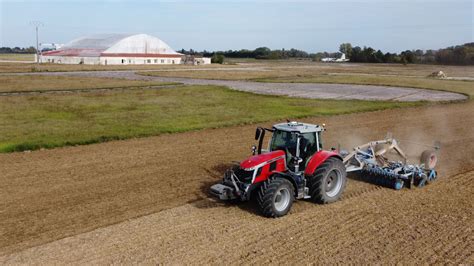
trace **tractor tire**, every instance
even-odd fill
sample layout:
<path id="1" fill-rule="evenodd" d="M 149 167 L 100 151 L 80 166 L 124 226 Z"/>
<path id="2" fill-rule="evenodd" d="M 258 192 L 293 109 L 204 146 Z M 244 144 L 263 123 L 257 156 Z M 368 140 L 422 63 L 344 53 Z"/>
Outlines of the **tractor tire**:
<path id="1" fill-rule="evenodd" d="M 420 163 L 423 164 L 424 164 L 425 169 L 430 170 L 435 168 L 437 161 L 437 156 L 435 152 L 431 150 L 424 150 L 421 156 Z"/>
<path id="2" fill-rule="evenodd" d="M 345 167 L 341 160 L 337 158 L 331 157 L 324 162 L 314 171 L 313 175 L 309 176 L 307 180 L 307 184 L 309 189 L 309 194 L 311 197 L 311 201 L 318 203 L 325 204 L 334 202 L 338 200 L 341 196 L 345 188 L 347 175 Z"/>
<path id="3" fill-rule="evenodd" d="M 261 212 L 263 216 L 275 218 L 283 216 L 287 214 L 291 208 L 294 200 L 294 187 L 292 183 L 286 179 L 281 177 L 275 176 L 277 177 L 272 177 L 267 180 L 261 185 L 257 194 L 257 201 Z"/>

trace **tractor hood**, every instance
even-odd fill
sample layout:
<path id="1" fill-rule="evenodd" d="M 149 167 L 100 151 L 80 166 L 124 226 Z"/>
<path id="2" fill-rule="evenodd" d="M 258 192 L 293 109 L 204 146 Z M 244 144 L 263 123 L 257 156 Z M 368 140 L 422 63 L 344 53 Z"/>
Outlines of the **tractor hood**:
<path id="1" fill-rule="evenodd" d="M 285 156 L 285 152 L 284 152 L 280 150 L 279 150 L 271 152 L 252 156 L 245 160 L 240 163 L 240 167 L 243 169 L 251 169 L 268 161 L 272 161 L 274 159 Z"/>

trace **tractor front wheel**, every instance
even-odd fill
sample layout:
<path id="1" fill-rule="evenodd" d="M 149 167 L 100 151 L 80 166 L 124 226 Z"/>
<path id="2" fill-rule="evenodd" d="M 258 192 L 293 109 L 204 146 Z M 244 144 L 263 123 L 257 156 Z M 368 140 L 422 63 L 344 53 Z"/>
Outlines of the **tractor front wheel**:
<path id="1" fill-rule="evenodd" d="M 267 217 L 274 217 L 274 218 L 283 216 L 287 214 L 291 208 L 294 200 L 294 188 L 292 183 L 286 179 L 278 176 L 270 178 L 263 183 L 260 188 L 257 195 L 257 200 L 262 214 Z"/>
<path id="2" fill-rule="evenodd" d="M 313 202 L 320 203 L 324 204 L 333 202 L 338 200 L 343 192 L 346 184 L 346 171 L 344 165 L 341 160 L 337 158 L 331 157 L 321 164 L 315 171 L 312 176 L 308 176 L 307 183 L 309 190 L 309 194 Z"/>

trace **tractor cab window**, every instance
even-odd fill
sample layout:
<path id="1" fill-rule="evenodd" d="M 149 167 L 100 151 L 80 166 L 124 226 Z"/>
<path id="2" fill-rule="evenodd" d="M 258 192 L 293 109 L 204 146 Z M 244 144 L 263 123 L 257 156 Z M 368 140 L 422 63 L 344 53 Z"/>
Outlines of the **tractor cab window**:
<path id="1" fill-rule="evenodd" d="M 273 132 L 273 135 L 270 148 L 271 151 L 280 150 L 287 152 L 290 152 L 294 157 L 296 153 L 296 145 L 297 141 L 295 133 L 277 130 Z"/>
<path id="2" fill-rule="evenodd" d="M 270 151 L 281 150 L 286 153 L 286 157 L 287 163 L 290 163 L 292 158 L 296 156 L 296 150 L 297 140 L 296 133 L 288 132 L 284 131 L 276 130 L 273 134 L 270 146 Z M 313 133 L 307 133 L 301 134 L 300 143 L 300 156 L 304 162 L 318 150 L 316 139 L 316 133 L 312 132 Z M 305 163 L 300 166 L 304 167 Z"/>
<path id="3" fill-rule="evenodd" d="M 316 133 L 312 132 L 314 133 L 308 133 L 302 134 L 302 138 L 300 140 L 300 152 L 301 156 L 300 157 L 304 160 L 311 156 L 312 155 L 318 150 L 317 146 L 316 137 Z"/>

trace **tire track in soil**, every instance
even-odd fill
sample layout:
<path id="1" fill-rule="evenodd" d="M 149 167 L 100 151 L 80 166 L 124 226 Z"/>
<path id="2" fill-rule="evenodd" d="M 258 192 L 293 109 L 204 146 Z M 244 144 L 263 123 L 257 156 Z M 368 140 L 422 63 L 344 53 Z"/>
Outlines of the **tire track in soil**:
<path id="1" fill-rule="evenodd" d="M 441 180 L 414 193 L 406 192 L 377 190 L 362 197 L 355 197 L 326 206 L 316 205 L 312 208 L 280 219 L 271 220 L 243 212 L 237 207 L 220 206 L 215 208 L 198 208 L 190 204 L 101 229 L 41 246 L 32 248 L 19 253 L 0 258 L 0 263 L 37 263 L 58 262 L 79 264 L 148 262 L 171 263 L 209 263 L 216 264 L 232 262 L 253 263 L 283 262 L 297 259 L 304 263 L 336 263 L 340 262 L 367 263 L 451 262 L 472 263 L 472 242 L 459 240 L 469 239 L 473 224 L 468 222 L 456 224 L 453 229 L 444 220 L 434 221 L 440 213 L 432 213 L 431 217 L 424 218 L 423 206 L 417 205 L 407 210 L 406 206 L 421 199 L 433 200 L 435 205 L 445 212 L 456 216 L 463 214 L 467 207 L 472 207 L 472 203 L 464 200 L 474 192 L 473 187 L 459 191 L 458 185 L 465 179 L 474 182 L 474 170 L 449 179 Z M 444 195 L 454 191 L 460 192 L 452 197 L 453 202 L 460 203 L 453 209 L 451 203 L 445 204 Z M 414 218 L 421 218 L 421 223 L 428 219 L 434 224 L 413 224 Z M 399 230 L 399 228 L 413 226 L 410 230 Z M 413 238 L 410 232 L 421 233 Z M 206 200 L 201 200 L 200 204 L 207 205 Z"/>
<path id="2" fill-rule="evenodd" d="M 372 233 L 368 231 L 364 231 L 364 227 L 369 227 L 369 228 L 376 223 L 373 216 L 372 219 L 365 219 L 364 226 L 356 229 L 355 231 L 351 231 L 351 235 L 354 235 L 358 236 L 357 239 L 363 239 L 363 241 L 358 241 L 357 243 L 352 243 L 356 240 L 352 238 L 341 243 L 339 242 L 332 245 L 330 241 L 328 246 L 325 243 L 325 249 L 333 250 L 339 245 L 347 245 L 347 243 L 353 244 L 350 246 L 355 246 L 355 244 L 359 246 L 363 246 L 369 244 L 373 241 L 375 237 Z M 448 255 L 453 249 L 453 247 L 459 246 L 458 243 L 451 241 L 453 240 L 460 239 L 457 234 L 453 236 L 451 231 L 444 231 L 441 235 L 437 236 L 442 239 L 446 239 L 450 242 L 448 244 L 444 243 L 443 247 L 441 254 Z M 389 225 L 397 221 L 390 221 L 381 219 L 379 225 L 379 231 L 381 230 L 386 239 L 396 239 L 401 237 L 396 235 L 404 231 L 396 230 L 390 230 Z M 393 248 L 399 248 L 408 247 L 400 254 L 409 254 L 412 248 L 413 247 L 407 246 L 394 246 Z M 344 238 L 348 231 L 343 231 L 337 230 L 338 231 L 333 233 L 340 237 Z M 328 243 L 329 237 L 321 239 L 316 236 L 313 237 L 319 241 L 317 242 Z M 308 241 L 300 243 L 300 246 L 305 246 L 311 244 Z M 369 261 L 376 261 L 374 257 L 373 259 L 369 259 Z M 470 232 L 471 230 L 467 228 L 466 233 Z M 423 245 L 421 246 L 431 247 L 431 245 Z M 392 249 L 389 247 L 384 247 L 387 249 Z M 458 257 L 455 253 L 453 257 Z M 286 254 L 292 253 L 287 251 Z M 463 235 L 462 232 L 458 234 Z M 468 180 L 472 180 L 472 178 Z M 472 246 L 471 251 L 472 253 Z"/>
<path id="3" fill-rule="evenodd" d="M 193 213 L 199 210 L 199 216 L 191 219 L 177 231 L 173 229 L 184 222 L 180 219 L 176 224 L 168 225 L 168 231 L 153 227 L 149 230 L 158 230 L 160 236 L 168 241 L 160 246 L 166 256 L 158 257 L 158 261 L 173 261 L 173 257 L 166 246 L 179 240 L 185 243 L 177 254 L 184 254 L 186 248 L 190 247 L 185 240 L 196 235 L 195 243 L 207 243 L 209 239 L 201 235 L 194 223 L 201 220 L 204 224 L 215 223 L 215 227 L 206 230 L 214 242 L 229 246 L 218 237 L 232 238 L 239 249 L 247 250 L 248 242 L 238 242 L 242 236 L 261 234 L 263 229 L 247 224 L 247 220 L 258 224 L 262 221 L 250 204 L 236 206 L 214 203 L 206 199 L 208 186 L 218 180 L 227 162 L 244 158 L 251 144 L 251 139 L 242 136 L 252 136 L 255 125 L 237 127 L 184 133 L 141 139 L 27 153 L 7 154 L 0 155 L 0 170 L 7 175 L 0 177 L 4 186 L 0 187 L 0 197 L 7 200 L 0 204 L 0 225 L 7 230 L 0 233 L 0 254 L 10 253 L 95 229 L 139 217 L 146 220 L 143 216 L 158 212 L 168 213 L 182 207 Z M 463 103 L 348 115 L 303 119 L 308 122 L 328 124 L 328 131 L 325 135 L 325 147 L 336 146 L 339 141 L 345 148 L 381 137 L 390 129 L 397 138 L 408 139 L 415 135 L 418 141 L 430 142 L 434 139 L 441 139 L 443 144 L 440 156 L 440 182 L 444 182 L 448 175 L 474 168 L 474 159 L 465 155 L 474 149 L 474 130 L 467 125 L 474 124 L 473 103 Z M 266 229 L 265 233 L 271 236 L 278 235 L 285 230 L 299 237 L 300 241 L 310 245 L 313 239 L 306 239 L 303 232 L 295 229 L 300 227 L 300 222 L 311 226 L 314 219 L 325 221 L 331 217 L 343 224 L 344 236 L 358 239 L 340 241 L 346 249 L 361 242 L 360 236 L 381 238 L 374 228 L 365 233 L 359 229 L 350 232 L 350 225 L 356 224 L 361 225 L 363 219 L 369 218 L 363 226 L 379 225 L 380 221 L 372 221 L 374 214 L 358 217 L 356 205 L 344 205 L 353 212 L 344 211 L 344 215 L 338 214 L 342 210 L 339 203 L 328 206 L 320 206 L 305 202 L 296 202 L 290 216 L 295 218 L 267 222 L 272 230 Z M 349 180 L 342 202 L 358 202 L 378 197 L 381 202 L 387 200 L 381 194 L 393 195 L 392 190 L 355 180 Z M 187 251 L 202 259 L 204 254 L 210 253 L 213 262 L 221 262 L 215 255 L 221 252 L 196 248 Z M 149 239 L 147 235 L 131 237 L 125 234 L 120 241 L 135 241 L 139 247 L 143 239 Z M 122 251 L 116 244 L 104 249 L 109 254 Z M 261 238 L 245 239 L 256 247 L 262 244 Z M 133 255 L 157 258 L 154 254 L 142 254 L 136 251 Z M 376 205 L 383 203 L 371 201 L 376 211 L 383 212 Z M 470 181 L 458 180 L 465 187 L 469 187 Z M 91 256 L 94 262 L 100 260 L 103 255 Z M 306 215 L 314 212 L 328 215 Z M 398 195 L 415 193 L 408 190 Z M 322 228 L 331 229 L 325 225 L 316 224 Z M 189 235 L 190 229 L 195 230 L 194 235 Z M 287 250 L 275 248 L 279 253 Z M 346 221 L 353 214 L 353 220 Z M 326 237 L 319 233 L 318 238 Z"/>

